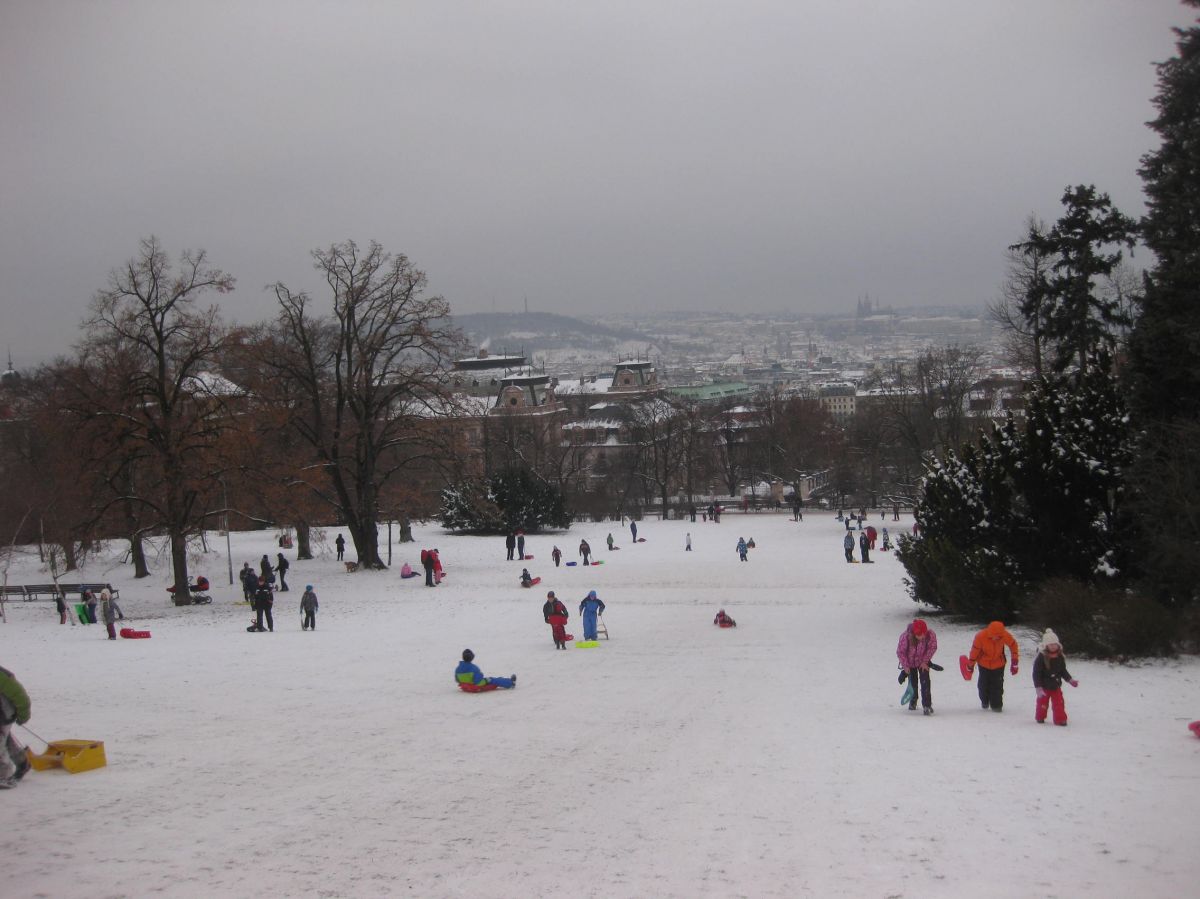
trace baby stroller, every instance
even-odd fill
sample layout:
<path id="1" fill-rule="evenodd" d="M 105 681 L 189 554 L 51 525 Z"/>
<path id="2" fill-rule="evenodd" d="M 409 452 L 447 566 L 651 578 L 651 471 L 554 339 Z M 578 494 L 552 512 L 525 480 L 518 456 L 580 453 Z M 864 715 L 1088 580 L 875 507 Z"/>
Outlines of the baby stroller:
<path id="1" fill-rule="evenodd" d="M 175 595 L 175 586 L 171 585 L 167 589 L 175 605 L 179 606 L 191 604 L 208 604 L 213 602 L 212 597 L 207 592 L 210 587 L 210 581 L 205 576 L 198 576 L 194 584 L 189 584 L 189 592 L 187 596 L 179 597 Z"/>

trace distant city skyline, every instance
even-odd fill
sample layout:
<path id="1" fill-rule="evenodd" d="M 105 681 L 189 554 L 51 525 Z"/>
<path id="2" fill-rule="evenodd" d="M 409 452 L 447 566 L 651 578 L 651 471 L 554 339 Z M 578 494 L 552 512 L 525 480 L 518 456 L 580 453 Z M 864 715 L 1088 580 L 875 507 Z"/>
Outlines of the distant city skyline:
<path id="1" fill-rule="evenodd" d="M 226 320 L 251 323 L 273 315 L 272 281 L 328 296 L 310 264 L 309 250 L 349 239 L 408 255 L 457 313 L 532 310 L 587 316 L 654 310 L 835 313 L 869 294 L 885 306 L 982 305 L 998 294 L 1006 246 L 1018 239 L 1030 212 L 1053 222 L 1066 186 L 1092 182 L 1130 216 L 1144 212 L 1138 159 L 1158 143 L 1144 123 L 1154 116 L 1155 64 L 1174 54 L 1172 27 L 1192 24 L 1197 12 L 1173 0 L 1021 0 L 981 4 L 928 0 L 899 4 L 749 0 L 743 3 L 565 5 L 539 0 L 496 5 L 258 0 L 48 2 L 8 4 L 0 31 L 0 104 L 7 124 L 0 140 L 0 348 L 20 369 L 71 351 L 89 299 L 151 234 L 173 255 L 196 248 L 239 280 L 235 293 L 218 298 Z"/>

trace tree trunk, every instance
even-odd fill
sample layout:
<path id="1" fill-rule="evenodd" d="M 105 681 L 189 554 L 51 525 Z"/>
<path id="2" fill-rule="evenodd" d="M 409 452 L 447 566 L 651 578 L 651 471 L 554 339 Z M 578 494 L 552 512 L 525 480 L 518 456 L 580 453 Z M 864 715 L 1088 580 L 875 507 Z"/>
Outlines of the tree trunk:
<path id="1" fill-rule="evenodd" d="M 174 578 L 175 596 L 178 601 L 190 597 L 186 539 L 184 534 L 173 529 L 170 535 L 171 555 Z"/>
<path id="2" fill-rule="evenodd" d="M 63 552 L 64 563 L 66 572 L 76 571 L 77 567 L 77 559 L 76 546 L 73 540 L 68 539 L 60 544 Z"/>
<path id="3" fill-rule="evenodd" d="M 140 530 L 135 530 L 129 538 L 131 559 L 135 569 L 135 578 L 139 579 L 149 576 L 149 572 L 146 559 L 143 541 Z"/>
<path id="4" fill-rule="evenodd" d="M 313 559 L 311 543 L 311 526 L 307 521 L 301 520 L 296 522 L 297 546 L 297 560 L 309 560 Z"/>

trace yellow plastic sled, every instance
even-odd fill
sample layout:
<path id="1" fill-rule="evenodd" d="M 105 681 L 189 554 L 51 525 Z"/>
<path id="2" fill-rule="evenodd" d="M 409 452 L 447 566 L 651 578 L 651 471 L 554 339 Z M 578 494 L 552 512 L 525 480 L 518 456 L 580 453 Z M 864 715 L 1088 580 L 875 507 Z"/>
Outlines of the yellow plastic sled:
<path id="1" fill-rule="evenodd" d="M 582 640 L 580 641 L 576 641 L 574 645 L 578 648 L 586 648 L 597 647 L 600 645 L 598 641 L 594 640 Z"/>
<path id="2" fill-rule="evenodd" d="M 60 766 L 71 773 L 77 773 L 106 766 L 106 757 L 103 742 L 83 740 L 61 740 L 48 743 L 46 751 L 41 754 L 36 754 L 26 747 L 26 754 L 32 769 L 40 771 Z"/>

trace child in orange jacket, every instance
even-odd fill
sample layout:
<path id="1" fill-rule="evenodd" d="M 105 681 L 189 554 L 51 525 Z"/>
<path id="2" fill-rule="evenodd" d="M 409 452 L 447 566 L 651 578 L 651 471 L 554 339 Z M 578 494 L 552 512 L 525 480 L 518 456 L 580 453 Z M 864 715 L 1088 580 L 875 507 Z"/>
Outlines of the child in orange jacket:
<path id="1" fill-rule="evenodd" d="M 972 672 L 977 663 L 979 667 L 978 692 L 982 708 L 1001 713 L 1003 705 L 1004 669 L 1007 662 L 1005 647 L 1011 652 L 1011 672 L 1014 676 L 1018 673 L 1019 655 L 1018 643 L 1001 621 L 994 621 L 975 635 L 968 659 L 968 667 Z"/>

